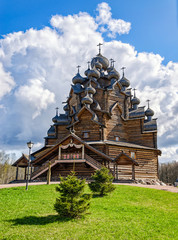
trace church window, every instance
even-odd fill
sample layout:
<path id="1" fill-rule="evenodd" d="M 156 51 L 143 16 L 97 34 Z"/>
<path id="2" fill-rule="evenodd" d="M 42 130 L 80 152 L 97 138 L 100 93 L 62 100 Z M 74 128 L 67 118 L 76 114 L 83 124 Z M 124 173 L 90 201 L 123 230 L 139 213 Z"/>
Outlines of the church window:
<path id="1" fill-rule="evenodd" d="M 136 159 L 136 152 L 130 152 L 130 155 L 132 159 Z"/>
<path id="2" fill-rule="evenodd" d="M 83 138 L 89 138 L 89 132 L 83 132 Z"/>
<path id="3" fill-rule="evenodd" d="M 118 141 L 116 142 L 120 141 L 120 137 L 119 136 L 115 136 L 115 141 Z"/>

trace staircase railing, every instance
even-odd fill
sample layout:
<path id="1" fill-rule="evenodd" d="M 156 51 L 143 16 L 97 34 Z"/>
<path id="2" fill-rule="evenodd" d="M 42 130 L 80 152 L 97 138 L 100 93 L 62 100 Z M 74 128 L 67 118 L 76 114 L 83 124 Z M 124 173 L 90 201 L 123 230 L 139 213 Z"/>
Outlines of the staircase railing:
<path id="1" fill-rule="evenodd" d="M 92 166 L 93 164 L 93 167 L 98 169 L 99 171 L 103 166 L 104 168 L 104 165 L 95 160 L 91 157 L 89 155 L 85 154 L 85 158 Z"/>
<path id="2" fill-rule="evenodd" d="M 36 175 L 40 175 L 38 174 L 45 170 L 49 168 L 49 162 L 47 162 L 35 171 L 32 173 L 31 177 L 32 181 L 33 179 Z M 56 160 L 57 159 L 53 159 L 52 161 L 51 159 L 51 166 L 54 165 L 54 164 Z"/>

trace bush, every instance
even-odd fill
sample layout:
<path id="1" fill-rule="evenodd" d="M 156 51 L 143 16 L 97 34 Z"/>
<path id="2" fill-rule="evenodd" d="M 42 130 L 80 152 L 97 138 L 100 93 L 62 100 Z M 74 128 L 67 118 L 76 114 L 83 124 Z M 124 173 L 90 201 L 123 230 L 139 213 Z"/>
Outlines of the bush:
<path id="1" fill-rule="evenodd" d="M 110 171 L 106 168 L 102 168 L 101 170 L 96 170 L 95 174 L 92 175 L 92 179 L 95 181 L 89 184 L 90 189 L 95 193 L 100 195 L 101 196 L 106 195 L 106 194 L 115 190 L 115 186 L 112 183 L 112 182 L 114 178 L 109 172 Z"/>
<path id="2" fill-rule="evenodd" d="M 57 211 L 60 217 L 65 217 L 74 218 L 82 216 L 85 212 L 89 209 L 90 205 L 91 194 L 84 194 L 84 190 L 86 185 L 84 180 L 77 179 L 74 172 L 71 173 L 71 174 L 66 177 L 68 178 L 62 178 L 61 176 L 61 182 L 57 188 L 56 187 L 56 191 L 60 192 L 60 196 L 56 199 L 56 203 L 54 205 L 55 210 Z"/>

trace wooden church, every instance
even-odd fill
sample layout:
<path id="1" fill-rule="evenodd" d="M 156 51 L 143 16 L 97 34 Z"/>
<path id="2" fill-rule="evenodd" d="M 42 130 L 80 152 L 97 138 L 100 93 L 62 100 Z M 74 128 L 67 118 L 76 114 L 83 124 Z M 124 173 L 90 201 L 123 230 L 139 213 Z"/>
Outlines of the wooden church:
<path id="1" fill-rule="evenodd" d="M 56 108 L 56 116 L 52 119 L 53 123 L 49 129 L 45 138 L 45 143 L 43 147 L 31 155 L 31 164 L 30 179 L 37 181 L 46 180 L 49 167 L 49 163 L 51 167 L 51 180 L 59 180 L 61 176 L 67 176 L 70 172 L 74 170 L 78 177 L 89 179 L 96 169 L 100 169 L 104 166 L 108 168 L 116 180 L 123 179 L 158 179 L 158 155 L 161 155 L 161 151 L 157 149 L 157 126 L 156 119 L 153 118 L 154 112 L 150 109 L 148 100 L 148 107 L 145 111 L 145 106 L 139 106 L 140 102 L 135 93 L 135 88 L 133 94 L 130 85 L 130 81 L 124 76 L 124 68 L 122 68 L 122 77 L 114 67 L 114 61 L 112 58 L 110 64 L 106 57 L 102 56 L 99 43 L 99 54 L 88 63 L 88 68 L 85 72 L 85 77 L 81 76 L 78 65 L 78 73 L 73 77 L 71 89 L 64 109 L 65 113 L 59 114 Z M 16 180 L 18 180 L 18 168 L 21 167 L 25 168 L 25 179 L 27 175 L 28 157 L 24 154 L 12 165 L 17 167 Z"/>

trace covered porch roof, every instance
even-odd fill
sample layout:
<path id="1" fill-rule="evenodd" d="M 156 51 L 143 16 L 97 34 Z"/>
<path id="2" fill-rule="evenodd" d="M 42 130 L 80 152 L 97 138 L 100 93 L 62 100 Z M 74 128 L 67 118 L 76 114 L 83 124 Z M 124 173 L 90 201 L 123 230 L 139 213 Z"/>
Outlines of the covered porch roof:
<path id="1" fill-rule="evenodd" d="M 138 166 L 139 165 L 136 160 L 135 160 L 123 152 L 122 152 L 117 156 L 116 157 L 114 160 L 114 162 L 115 162 L 119 165 L 134 165 Z"/>

